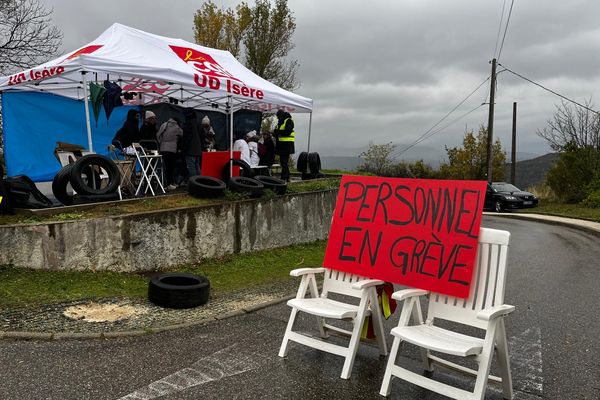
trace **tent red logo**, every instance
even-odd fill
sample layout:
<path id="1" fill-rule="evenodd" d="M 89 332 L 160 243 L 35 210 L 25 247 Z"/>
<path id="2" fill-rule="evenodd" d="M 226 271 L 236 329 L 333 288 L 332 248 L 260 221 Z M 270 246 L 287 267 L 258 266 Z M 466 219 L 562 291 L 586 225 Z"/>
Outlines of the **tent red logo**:
<path id="1" fill-rule="evenodd" d="M 90 54 L 94 52 L 100 48 L 104 46 L 102 45 L 91 45 L 82 48 L 78 50 L 66 58 L 65 61 L 74 59 L 83 54 Z"/>
<path id="2" fill-rule="evenodd" d="M 227 71 L 210 55 L 194 49 L 175 46 L 168 46 L 184 61 L 193 66 L 195 70 L 208 77 L 213 77 L 218 79 L 222 78 L 235 80 L 239 82 L 242 82 Z"/>
<path id="3" fill-rule="evenodd" d="M 242 81 L 223 68 L 211 55 L 205 53 L 191 48 L 187 48 L 170 45 L 169 47 L 175 52 L 180 59 L 193 67 L 195 71 L 194 81 L 198 87 L 207 88 L 211 90 L 221 90 L 221 80 L 225 80 L 224 89 L 229 93 L 246 97 L 255 98 L 261 100 L 265 97 L 262 90 L 246 86 Z"/>

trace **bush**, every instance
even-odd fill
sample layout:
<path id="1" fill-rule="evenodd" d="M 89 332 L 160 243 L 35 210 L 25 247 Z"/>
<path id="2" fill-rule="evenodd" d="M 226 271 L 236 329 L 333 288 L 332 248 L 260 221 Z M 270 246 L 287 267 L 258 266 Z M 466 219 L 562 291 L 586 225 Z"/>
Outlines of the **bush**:
<path id="1" fill-rule="evenodd" d="M 593 208 L 600 208 L 600 179 L 597 179 L 589 183 L 586 189 L 587 197 L 582 201 L 582 205 Z"/>

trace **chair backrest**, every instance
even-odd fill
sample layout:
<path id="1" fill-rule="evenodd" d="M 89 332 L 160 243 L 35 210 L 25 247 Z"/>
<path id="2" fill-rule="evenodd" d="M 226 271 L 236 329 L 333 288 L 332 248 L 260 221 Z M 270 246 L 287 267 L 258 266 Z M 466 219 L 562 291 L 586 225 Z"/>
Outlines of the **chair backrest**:
<path id="1" fill-rule="evenodd" d="M 428 321 L 437 318 L 461 323 L 483 329 L 487 326 L 487 322 L 476 318 L 477 313 L 486 308 L 504 303 L 505 284 L 506 280 L 508 247 L 510 236 L 510 232 L 486 228 L 481 228 L 478 241 L 478 248 L 469 297 L 465 299 L 435 293 L 431 293 L 429 297 L 429 307 L 427 315 Z"/>
<path id="2" fill-rule="evenodd" d="M 329 293 L 333 293 L 345 295 L 360 298 L 361 296 L 361 291 L 352 288 L 352 284 L 369 278 L 364 277 L 332 269 L 326 269 L 324 275 L 323 288 L 321 296 L 323 297 L 327 297 Z"/>
<path id="3" fill-rule="evenodd" d="M 69 151 L 57 151 L 56 154 L 62 167 L 73 163 L 76 161 L 77 157 L 73 152 Z"/>

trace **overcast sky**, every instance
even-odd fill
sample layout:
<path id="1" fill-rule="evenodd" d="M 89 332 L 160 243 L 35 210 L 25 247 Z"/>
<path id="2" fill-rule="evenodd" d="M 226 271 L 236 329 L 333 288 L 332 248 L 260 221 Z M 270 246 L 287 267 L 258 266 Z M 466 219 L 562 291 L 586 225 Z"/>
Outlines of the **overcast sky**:
<path id="1" fill-rule="evenodd" d="M 295 48 L 291 56 L 300 62 L 298 94 L 314 99 L 311 150 L 326 155 L 357 155 L 372 142 L 378 144 L 393 142 L 400 148 L 412 143 L 442 118 L 489 76 L 495 51 L 503 5 L 505 9 L 500 42 L 511 0 L 373 0 L 288 0 L 296 19 Z M 591 97 L 599 105 L 600 61 L 600 2 L 596 0 L 571 0 L 567 2 L 540 0 L 515 0 L 500 60 L 501 64 L 553 90 L 582 103 Z M 181 38 L 193 42 L 193 14 L 202 1 L 106 0 L 97 2 L 62 0 L 43 0 L 54 9 L 53 22 L 64 32 L 63 51 L 71 51 L 92 40 L 113 23 L 117 22 L 164 36 Z M 498 77 L 495 126 L 494 132 L 506 150 L 510 150 L 512 103 L 518 102 L 518 130 L 517 151 L 539 155 L 549 152 L 549 146 L 535 134 L 552 115 L 560 98 L 504 71 Z M 481 107 L 402 155 L 405 159 L 422 158 L 438 161 L 445 154 L 444 146 L 459 146 L 466 129 L 477 130 L 480 124 L 488 124 L 488 105 Z M 489 81 L 438 126 L 443 127 L 488 100 Z M 308 115 L 295 115 L 298 150 L 305 150 L 308 134 Z M 235 6 L 239 1 L 215 1 L 218 5 Z"/>

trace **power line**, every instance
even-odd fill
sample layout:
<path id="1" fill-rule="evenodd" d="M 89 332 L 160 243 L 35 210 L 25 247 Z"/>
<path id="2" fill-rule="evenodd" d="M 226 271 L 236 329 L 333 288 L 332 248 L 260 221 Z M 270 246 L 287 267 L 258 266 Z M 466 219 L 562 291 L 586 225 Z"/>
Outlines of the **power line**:
<path id="1" fill-rule="evenodd" d="M 428 139 L 436 134 L 441 132 L 456 122 L 462 119 L 468 115 L 475 111 L 485 104 L 480 104 L 471 110 L 458 117 L 450 122 L 444 126 L 430 133 L 430 134 L 423 138 L 414 142 L 401 151 L 396 155 L 391 157 L 393 161 L 398 158 L 408 150 L 416 145 L 421 142 Z"/>
<path id="2" fill-rule="evenodd" d="M 511 3 L 507 20 L 503 37 L 499 52 L 498 51 L 498 55 L 497 59 L 499 63 L 501 53 L 503 48 L 504 43 L 507 32 L 508 27 L 512 11 L 514 3 L 514 0 L 512 0 Z"/>
<path id="3" fill-rule="evenodd" d="M 513 71 L 506 67 L 507 66 L 502 65 L 505 71 L 507 71 L 533 84 L 559 97 L 567 101 L 575 104 L 587 110 L 595 113 L 600 114 L 599 112 L 588 107 L 559 93 L 552 90 L 526 77 Z"/>
<path id="4" fill-rule="evenodd" d="M 503 19 L 506 1 L 507 0 L 504 0 L 502 9 L 501 18 L 499 24 L 498 32 L 497 35 L 493 58 L 496 58 L 496 53 L 498 46 L 499 39 L 502 26 Z"/>
<path id="5" fill-rule="evenodd" d="M 404 148 L 398 150 L 398 155 L 393 157 L 396 158 L 418 143 L 426 139 L 426 136 L 441 123 L 457 109 L 475 93 L 491 78 L 489 76 L 482 82 L 471 92 L 453 108 L 443 117 L 412 143 Z"/>

